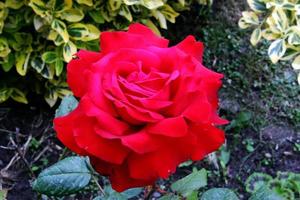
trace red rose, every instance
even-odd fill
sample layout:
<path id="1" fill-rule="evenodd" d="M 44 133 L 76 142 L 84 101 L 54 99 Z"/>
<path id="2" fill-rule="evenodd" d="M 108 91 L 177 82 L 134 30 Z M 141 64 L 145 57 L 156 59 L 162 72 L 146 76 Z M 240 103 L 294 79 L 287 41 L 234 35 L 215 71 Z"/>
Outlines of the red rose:
<path id="1" fill-rule="evenodd" d="M 118 191 L 122 191 L 128 188 L 149 185 L 159 178 L 166 178 L 175 171 L 178 164 L 190 159 L 199 160 L 220 147 L 224 141 L 224 132 L 214 126 L 227 123 L 217 116 L 218 103 L 217 92 L 221 84 L 222 75 L 205 68 L 202 64 L 203 44 L 196 41 L 193 36 L 189 36 L 176 46 L 168 47 L 168 40 L 157 36 L 148 28 L 140 24 L 132 24 L 127 32 L 103 32 L 100 37 L 101 43 L 101 52 L 97 53 L 82 50 L 77 53 L 78 58 L 71 61 L 67 68 L 67 77 L 69 85 L 73 92 L 80 100 L 79 106 L 68 115 L 54 119 L 54 125 L 58 138 L 70 149 L 78 154 L 89 156 L 95 169 L 101 174 L 109 176 L 113 188 Z"/>

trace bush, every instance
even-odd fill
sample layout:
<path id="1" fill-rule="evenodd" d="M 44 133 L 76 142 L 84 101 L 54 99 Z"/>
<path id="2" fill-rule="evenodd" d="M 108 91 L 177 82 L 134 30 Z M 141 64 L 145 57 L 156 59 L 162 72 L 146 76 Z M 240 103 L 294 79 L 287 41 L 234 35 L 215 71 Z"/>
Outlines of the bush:
<path id="1" fill-rule="evenodd" d="M 45 99 L 50 106 L 54 105 L 58 99 L 70 93 L 67 85 L 65 81 L 65 63 L 69 62 L 78 49 L 84 49 L 98 51 L 100 30 L 115 29 L 126 29 L 132 21 L 144 23 L 158 33 L 160 32 L 156 25 L 158 23 L 160 28 L 167 29 L 167 21 L 174 23 L 176 18 L 179 14 L 178 12 L 188 9 L 193 0 L 164 1 L 162 0 L 138 0 L 134 1 L 126 0 L 110 0 L 106 1 L 98 0 L 32 0 L 28 1 L 22 0 L 8 0 L 0 3 L 0 103 L 5 101 L 10 98 L 22 103 L 27 103 L 26 93 L 32 92 L 43 95 Z M 204 4 L 211 3 L 211 0 L 198 0 L 198 3 Z"/>
<path id="2" fill-rule="evenodd" d="M 250 41 L 254 46 L 263 38 L 271 42 L 268 50 L 268 54 L 272 62 L 276 63 L 280 60 L 293 60 L 292 66 L 296 70 L 300 70 L 300 27 L 299 25 L 300 21 L 299 14 L 300 8 L 300 4 L 298 0 L 289 0 L 285 1 L 271 0 L 248 0 L 248 3 L 252 11 L 246 11 L 242 13 L 242 17 L 239 22 L 239 26 L 244 29 L 249 28 L 254 28 L 254 32 L 253 30 Z M 298 81 L 300 85 L 300 72 L 298 77 Z"/>

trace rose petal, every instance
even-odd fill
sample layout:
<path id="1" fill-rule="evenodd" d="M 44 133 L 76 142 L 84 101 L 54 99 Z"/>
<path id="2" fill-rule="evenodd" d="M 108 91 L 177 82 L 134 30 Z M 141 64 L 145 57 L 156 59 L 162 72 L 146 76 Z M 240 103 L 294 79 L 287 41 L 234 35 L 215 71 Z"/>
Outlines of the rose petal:
<path id="1" fill-rule="evenodd" d="M 135 179 L 131 177 L 130 176 L 128 169 L 129 168 L 125 165 L 120 165 L 122 166 L 116 167 L 114 168 L 113 172 L 109 178 L 112 185 L 112 188 L 118 192 L 122 192 L 123 191 L 130 188 L 140 187 L 144 186 L 151 185 L 155 182 L 155 179 L 147 180 L 139 179 Z"/>
<path id="2" fill-rule="evenodd" d="M 101 53 L 92 52 L 84 50 L 80 50 L 77 54 L 78 58 L 71 60 L 69 64 L 67 66 L 67 80 L 68 84 L 75 96 L 76 96 L 80 97 L 84 95 L 86 91 L 86 79 L 84 75 L 86 70 L 90 69 L 91 65 L 102 57 Z"/>
<path id="3" fill-rule="evenodd" d="M 53 122 L 54 124 L 54 128 L 57 134 L 58 139 L 67 147 L 72 151 L 73 151 L 78 154 L 83 155 L 85 155 L 85 153 L 84 149 L 80 148 L 75 141 L 73 133 L 74 120 L 79 117 L 80 119 L 81 111 L 80 113 L 80 108 L 76 108 L 76 109 L 67 115 L 65 116 L 55 118 Z"/>
<path id="4" fill-rule="evenodd" d="M 183 113 L 183 116 L 190 120 L 195 122 L 204 123 L 209 121 L 212 115 L 212 111 L 211 104 L 209 103 L 204 95 L 200 93 L 192 103 L 187 107 Z"/>
<path id="5" fill-rule="evenodd" d="M 98 158 L 108 162 L 117 164 L 121 164 L 127 156 L 129 151 L 126 147 L 123 146 L 119 140 L 111 140 L 105 139 L 96 134 L 93 128 L 97 123 L 96 119 L 89 117 L 81 117 L 76 123 L 74 129 L 74 134 L 76 143 L 87 152 Z"/>
<path id="6" fill-rule="evenodd" d="M 150 40 L 152 44 L 156 44 L 154 46 L 162 47 L 164 48 L 168 47 L 169 41 L 166 39 L 155 34 L 151 29 L 144 25 L 138 23 L 134 23 L 129 26 L 128 33 L 131 33 L 140 35 L 147 39 L 149 42 Z"/>
<path id="7" fill-rule="evenodd" d="M 181 42 L 174 47 L 176 47 L 187 54 L 188 55 L 190 55 L 194 57 L 201 62 L 202 62 L 202 59 L 204 50 L 204 46 L 202 42 L 197 42 L 194 37 L 190 35 L 190 36 L 187 37 Z"/>
<path id="8" fill-rule="evenodd" d="M 128 32 L 119 31 L 111 32 L 102 32 L 100 36 L 100 43 L 101 49 L 104 54 L 111 52 L 113 52 L 123 48 L 131 48 L 136 49 L 141 48 L 145 48 L 149 46 L 155 46 L 159 47 L 164 48 L 168 46 L 168 40 L 159 37 L 154 34 L 151 30 L 144 26 L 140 24 L 133 24 L 135 25 L 131 25 Z"/>
<path id="9" fill-rule="evenodd" d="M 197 135 L 197 146 L 192 156 L 193 161 L 194 160 L 198 160 L 202 159 L 207 155 L 212 152 L 216 150 L 224 143 L 225 139 L 224 132 L 221 130 L 213 126 L 208 124 L 209 125 L 197 125 L 193 126 L 190 128 L 190 132 L 196 135 Z"/>
<path id="10" fill-rule="evenodd" d="M 125 123 L 115 118 L 109 114 L 100 109 L 96 107 L 90 99 L 86 96 L 85 96 L 81 99 L 80 103 L 84 111 L 87 116 L 94 117 L 96 118 L 98 123 L 96 124 L 99 126 L 103 129 L 116 135 L 121 135 L 130 128 L 129 127 L 126 123 Z"/>
<path id="11" fill-rule="evenodd" d="M 178 154 L 172 150 L 170 150 L 174 148 L 166 147 L 158 150 L 154 152 L 145 154 L 141 156 L 142 155 L 131 154 L 128 159 L 128 162 L 130 174 L 131 178 L 149 180 L 156 179 L 159 177 L 163 178 L 167 178 L 170 174 L 175 172 L 176 170 L 177 165 L 181 163 L 183 161 L 182 160 Z"/>
<path id="12" fill-rule="evenodd" d="M 122 144 L 131 149 L 137 153 L 142 154 L 146 153 L 151 152 L 158 149 L 162 144 L 156 136 L 150 135 L 145 132 L 145 130 L 141 130 L 141 131 L 136 133 L 121 137 Z"/>
<path id="13" fill-rule="evenodd" d="M 88 78 L 87 81 L 88 88 L 87 89 L 87 94 L 92 102 L 96 105 L 93 105 L 114 117 L 118 115 L 117 114 L 114 107 L 113 106 L 112 102 L 107 99 L 103 93 L 104 91 L 103 85 L 101 77 L 98 73 L 94 73 L 90 71 L 87 71 L 86 73 Z"/>
<path id="14" fill-rule="evenodd" d="M 187 133 L 188 127 L 183 117 L 179 116 L 180 117 L 171 118 L 167 118 L 162 120 L 155 124 L 147 126 L 147 132 L 154 134 L 165 135 L 163 136 L 174 137 L 182 137 L 186 135 Z"/>

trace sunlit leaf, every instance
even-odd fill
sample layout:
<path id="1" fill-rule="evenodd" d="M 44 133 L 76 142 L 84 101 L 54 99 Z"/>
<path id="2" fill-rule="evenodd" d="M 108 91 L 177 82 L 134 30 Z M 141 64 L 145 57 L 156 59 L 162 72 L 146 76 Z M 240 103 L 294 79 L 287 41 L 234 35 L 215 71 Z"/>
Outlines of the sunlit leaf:
<path id="1" fill-rule="evenodd" d="M 72 156 L 74 157 L 68 157 L 62 160 L 42 171 L 34 182 L 32 188 L 40 193 L 45 194 L 51 196 L 62 196 L 71 194 L 75 193 L 85 187 L 89 182 L 91 178 L 91 173 L 87 164 L 87 160 L 85 158 Z"/>
<path id="2" fill-rule="evenodd" d="M 260 40 L 262 35 L 261 30 L 260 28 L 256 28 L 253 32 L 251 36 L 251 37 L 250 41 L 253 46 L 256 46 L 257 44 Z"/>
<path id="3" fill-rule="evenodd" d="M 65 61 L 68 62 L 71 60 L 73 55 L 77 52 L 77 48 L 73 42 L 69 41 L 68 43 L 64 44 L 63 49 L 63 56 Z"/>
<path id="4" fill-rule="evenodd" d="M 59 117 L 64 116 L 68 114 L 74 110 L 78 105 L 78 101 L 77 100 L 74 96 L 70 95 L 71 96 L 67 96 L 62 99 L 61 103 L 56 111 L 55 116 L 55 117 Z"/>
<path id="5" fill-rule="evenodd" d="M 189 175 L 175 182 L 171 185 L 172 190 L 177 192 L 186 197 L 189 195 L 194 191 L 206 186 L 207 184 L 207 173 L 205 169 L 201 169 L 203 170 L 193 172 Z"/>
<path id="6" fill-rule="evenodd" d="M 64 22 L 60 21 L 61 20 L 54 19 L 51 24 L 51 28 L 57 32 L 62 38 L 65 43 L 67 43 L 69 40 L 69 35 L 67 31 L 67 28 Z"/>
<path id="7" fill-rule="evenodd" d="M 278 39 L 271 43 L 270 48 L 269 46 L 268 54 L 270 58 L 273 63 L 277 63 L 278 62 L 280 58 L 282 58 L 285 53 L 287 48 L 286 47 L 285 41 L 282 39 Z"/>
<path id="8" fill-rule="evenodd" d="M 225 188 L 213 188 L 203 193 L 200 200 L 215 200 L 213 199 L 220 200 L 239 200 L 239 199 L 235 193 L 229 189 Z"/>
<path id="9" fill-rule="evenodd" d="M 12 93 L 11 91 L 10 97 L 14 100 L 20 103 L 22 103 L 27 104 L 28 102 L 28 101 L 25 94 L 20 90 L 16 88 L 12 88 Z"/>
<path id="10" fill-rule="evenodd" d="M 57 59 L 58 56 L 56 52 L 52 51 L 46 51 L 48 52 L 44 52 L 42 55 L 42 60 L 46 63 L 54 63 Z"/>

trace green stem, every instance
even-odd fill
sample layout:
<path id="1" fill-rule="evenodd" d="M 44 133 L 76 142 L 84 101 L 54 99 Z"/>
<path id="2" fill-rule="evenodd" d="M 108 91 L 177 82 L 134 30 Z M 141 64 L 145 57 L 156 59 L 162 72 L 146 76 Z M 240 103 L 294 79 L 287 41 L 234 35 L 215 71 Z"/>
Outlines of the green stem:
<path id="1" fill-rule="evenodd" d="M 104 191 L 100 184 L 99 183 L 97 177 L 94 175 L 92 175 L 92 177 L 100 191 L 103 195 L 104 196 L 106 196 Z"/>

